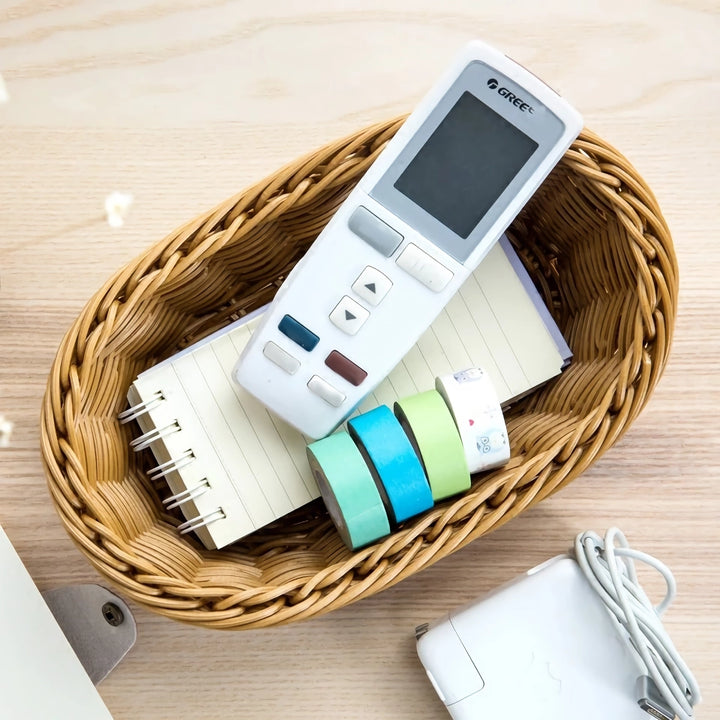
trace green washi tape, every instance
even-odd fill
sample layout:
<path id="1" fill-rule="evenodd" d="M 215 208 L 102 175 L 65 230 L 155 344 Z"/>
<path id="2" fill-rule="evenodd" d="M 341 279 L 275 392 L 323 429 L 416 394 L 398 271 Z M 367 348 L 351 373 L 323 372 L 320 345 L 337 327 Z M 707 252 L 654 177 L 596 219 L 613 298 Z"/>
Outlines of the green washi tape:
<path id="1" fill-rule="evenodd" d="M 390 533 L 388 515 L 370 470 L 358 448 L 347 432 L 339 432 L 312 443 L 307 448 L 308 461 L 332 520 L 346 545 L 354 550 L 371 543 Z"/>
<path id="2" fill-rule="evenodd" d="M 394 412 L 414 447 L 423 464 L 433 497 L 437 501 L 467 491 L 472 484 L 463 446 L 457 427 L 450 411 L 441 395 L 435 389 L 405 398 L 395 403 Z"/>

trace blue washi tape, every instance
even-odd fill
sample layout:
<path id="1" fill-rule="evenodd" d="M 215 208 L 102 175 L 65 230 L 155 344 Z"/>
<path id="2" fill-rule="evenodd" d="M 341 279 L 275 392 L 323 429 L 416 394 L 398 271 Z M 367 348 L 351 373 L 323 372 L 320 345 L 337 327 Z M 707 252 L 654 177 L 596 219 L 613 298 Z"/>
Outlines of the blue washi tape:
<path id="1" fill-rule="evenodd" d="M 348 421 L 348 431 L 368 461 L 379 491 L 392 522 L 399 523 L 433 507 L 432 493 L 421 463 L 400 424 L 390 408 L 383 405 Z"/>

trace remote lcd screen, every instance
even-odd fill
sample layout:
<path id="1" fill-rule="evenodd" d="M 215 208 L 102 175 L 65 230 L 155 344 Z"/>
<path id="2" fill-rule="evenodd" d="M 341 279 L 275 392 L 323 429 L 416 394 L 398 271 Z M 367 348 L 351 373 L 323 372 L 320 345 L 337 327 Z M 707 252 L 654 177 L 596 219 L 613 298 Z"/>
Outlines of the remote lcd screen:
<path id="1" fill-rule="evenodd" d="M 467 238 L 537 148 L 538 144 L 466 90 L 395 182 L 395 188 L 462 238 Z"/>

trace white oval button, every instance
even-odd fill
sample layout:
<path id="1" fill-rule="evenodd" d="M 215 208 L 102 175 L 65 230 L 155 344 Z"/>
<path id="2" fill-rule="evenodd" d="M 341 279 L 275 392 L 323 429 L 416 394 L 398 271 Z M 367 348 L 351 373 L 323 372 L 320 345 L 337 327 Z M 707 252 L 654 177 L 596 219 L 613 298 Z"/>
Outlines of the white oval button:
<path id="1" fill-rule="evenodd" d="M 310 380 L 307 385 L 310 390 L 324 400 L 333 407 L 339 407 L 344 401 L 346 396 L 318 375 L 314 375 Z"/>
<path id="2" fill-rule="evenodd" d="M 263 349 L 263 353 L 269 360 L 289 374 L 295 374 L 300 366 L 300 361 L 273 342 L 268 340 Z"/>
<path id="3" fill-rule="evenodd" d="M 398 266 L 434 292 L 441 292 L 448 284 L 454 275 L 451 271 L 417 246 L 411 243 L 402 251 L 396 262 Z"/>

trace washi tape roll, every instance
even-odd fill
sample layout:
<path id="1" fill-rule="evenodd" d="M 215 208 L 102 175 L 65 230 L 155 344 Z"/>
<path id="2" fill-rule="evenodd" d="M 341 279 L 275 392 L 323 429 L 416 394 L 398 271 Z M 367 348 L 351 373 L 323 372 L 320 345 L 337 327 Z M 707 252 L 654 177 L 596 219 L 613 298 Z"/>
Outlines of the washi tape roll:
<path id="1" fill-rule="evenodd" d="M 464 449 L 469 471 L 473 473 L 484 471 L 504 465 L 510 458 L 510 446 L 504 416 L 494 387 L 488 375 L 478 367 L 436 378 L 436 389 L 441 394 L 454 418 Z"/>
<path id="2" fill-rule="evenodd" d="M 386 509 L 368 465 L 352 439 L 346 432 L 339 432 L 313 443 L 307 447 L 308 460 L 331 518 L 346 545 L 353 550 L 369 544 L 390 533 L 390 528 Z"/>
<path id="3" fill-rule="evenodd" d="M 348 431 L 368 461 L 372 473 L 392 523 L 399 523 L 433 507 L 433 497 L 421 463 L 399 422 L 389 407 L 383 405 L 348 421 Z"/>
<path id="4" fill-rule="evenodd" d="M 452 415 L 443 397 L 435 389 L 402 399 L 394 404 L 394 412 L 414 448 L 422 461 L 434 500 L 438 501 L 470 489 L 471 480 L 463 445 Z"/>

